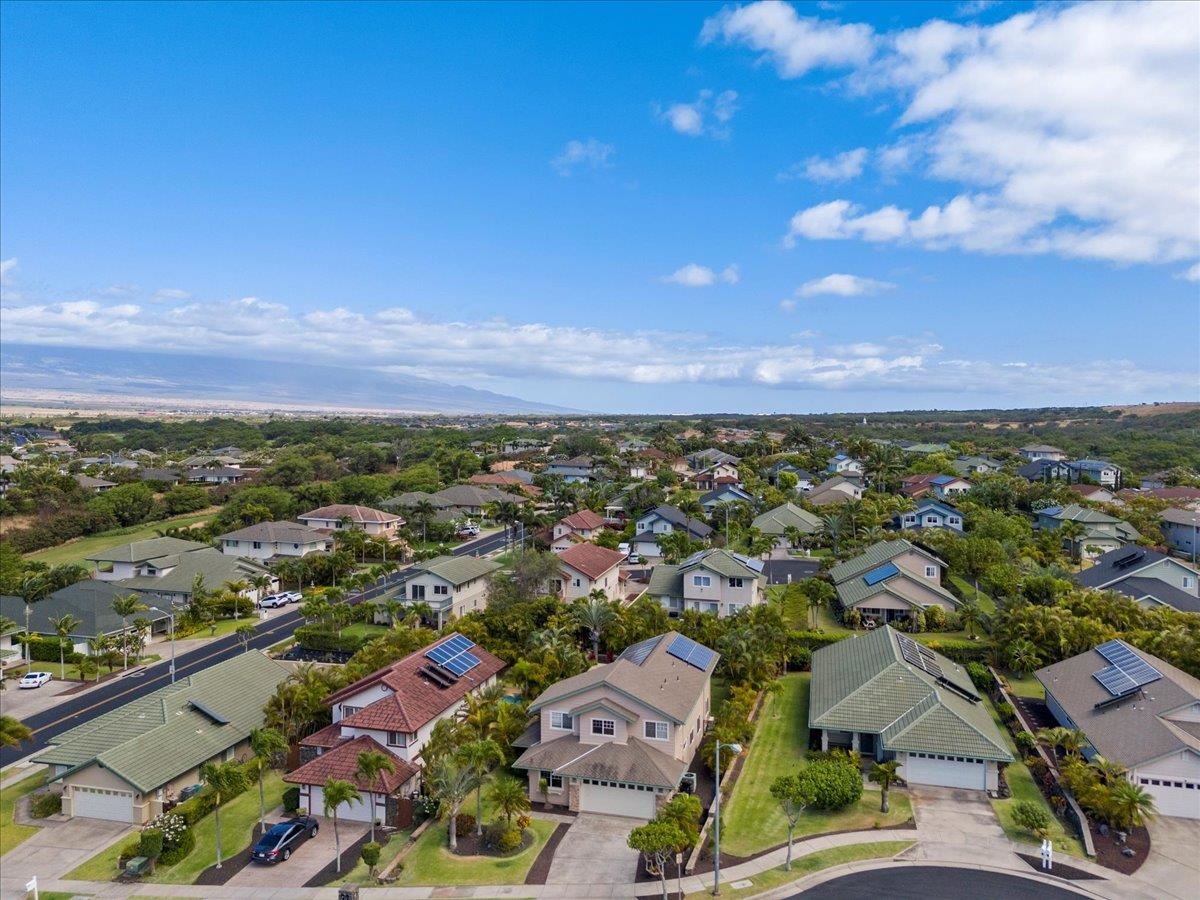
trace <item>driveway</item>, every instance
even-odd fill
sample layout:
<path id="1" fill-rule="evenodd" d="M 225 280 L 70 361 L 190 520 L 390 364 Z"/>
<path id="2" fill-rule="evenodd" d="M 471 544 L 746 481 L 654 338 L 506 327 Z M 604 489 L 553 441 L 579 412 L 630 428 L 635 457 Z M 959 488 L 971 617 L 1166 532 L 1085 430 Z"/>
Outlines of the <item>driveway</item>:
<path id="1" fill-rule="evenodd" d="M 547 885 L 569 885 L 632 884 L 636 879 L 639 853 L 628 847 L 626 841 L 631 830 L 645 821 L 640 819 L 584 813 L 579 815 L 571 825 L 555 852 L 547 878 Z"/>
<path id="2" fill-rule="evenodd" d="M 249 863 L 226 883 L 231 887 L 277 888 L 283 886 L 299 887 L 304 885 L 334 859 L 335 853 L 334 830 L 332 820 L 318 818 L 320 828 L 316 838 L 308 840 L 295 851 L 289 860 L 272 865 Z M 339 821 L 338 829 L 343 855 L 343 872 L 353 868 L 355 861 L 347 850 L 368 832 L 368 826 L 364 823 Z"/>
<path id="3" fill-rule="evenodd" d="M 1148 858 L 1135 875 L 1136 879 L 1147 883 L 1155 888 L 1158 895 L 1183 899 L 1196 897 L 1200 892 L 1200 861 L 1197 857 L 1197 850 L 1200 846 L 1200 820 L 1169 817 L 1151 818 L 1148 824 L 1151 840 L 1151 850 Z"/>
<path id="4" fill-rule="evenodd" d="M 17 689 L 15 681 L 9 681 L 3 693 L 3 702 L 4 714 L 23 720 L 34 714 L 42 712 L 55 706 L 59 695 L 68 690 L 79 687 L 79 682 L 54 679 L 36 689 Z"/>
<path id="5" fill-rule="evenodd" d="M 977 846 L 995 840 L 1007 848 L 1008 842 L 985 792 L 950 788 L 917 785 L 909 787 L 919 838 L 923 842 Z"/>
<path id="6" fill-rule="evenodd" d="M 94 819 L 76 818 L 57 823 L 49 823 L 3 857 L 1 866 L 0 897 L 24 896 L 24 886 L 35 874 L 42 882 L 61 877 L 108 846 L 134 831 L 129 824 Z"/>

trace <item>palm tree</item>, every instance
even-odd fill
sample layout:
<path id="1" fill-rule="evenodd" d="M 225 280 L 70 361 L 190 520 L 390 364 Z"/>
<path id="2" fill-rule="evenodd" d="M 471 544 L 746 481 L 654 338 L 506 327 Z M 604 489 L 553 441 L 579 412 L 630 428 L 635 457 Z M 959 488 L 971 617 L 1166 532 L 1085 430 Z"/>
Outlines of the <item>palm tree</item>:
<path id="1" fill-rule="evenodd" d="M 265 831 L 265 791 L 263 774 L 266 769 L 272 767 L 274 761 L 287 752 L 289 745 L 283 734 L 276 729 L 266 727 L 251 730 L 249 741 L 250 748 L 254 758 L 258 784 L 260 805 L 259 830 L 260 837 Z"/>
<path id="2" fill-rule="evenodd" d="M 82 623 L 80 619 L 68 613 L 64 613 L 61 617 L 49 617 L 49 621 L 54 628 L 58 639 L 60 652 L 60 671 L 65 679 L 65 642 L 69 640 L 70 636 Z"/>
<path id="3" fill-rule="evenodd" d="M 0 715 L 0 747 L 15 747 L 32 738 L 33 734 L 32 730 L 14 717 L 6 715 Z"/>
<path id="4" fill-rule="evenodd" d="M 209 762 L 202 765 L 199 772 L 201 782 L 207 785 L 214 798 L 214 832 L 216 855 L 215 868 L 220 869 L 222 865 L 220 821 L 220 810 L 223 803 L 237 794 L 244 788 L 243 775 L 236 763 L 232 762 L 222 764 Z"/>
<path id="5" fill-rule="evenodd" d="M 382 777 L 384 772 L 395 774 L 396 768 L 392 758 L 389 754 L 377 751 L 363 751 L 357 755 L 355 774 L 356 778 L 367 784 L 371 793 L 387 793 Z M 370 842 L 375 843 L 375 815 L 372 807 L 370 821 Z M 367 801 L 374 805 L 373 796 Z M 375 791 L 377 785 L 381 790 Z"/>
<path id="6" fill-rule="evenodd" d="M 457 850 L 457 818 L 462 805 L 475 786 L 475 776 L 469 767 L 461 764 L 455 760 L 453 754 L 445 754 L 438 760 L 429 779 L 428 784 L 433 796 L 438 799 L 448 818 L 448 844 L 451 851 Z"/>
<path id="7" fill-rule="evenodd" d="M 1125 780 L 1121 780 L 1110 788 L 1107 806 L 1113 824 L 1125 831 L 1144 824 L 1146 819 L 1156 814 L 1154 798 L 1140 786 Z"/>
<path id="8" fill-rule="evenodd" d="M 422 499 L 413 506 L 411 512 L 411 516 L 416 522 L 420 523 L 422 530 L 422 543 L 427 543 L 427 525 L 435 516 L 437 512 L 437 508 L 429 499 Z"/>
<path id="9" fill-rule="evenodd" d="M 874 763 L 869 776 L 870 780 L 879 784 L 881 789 L 881 804 L 880 811 L 885 814 L 889 812 L 889 790 L 899 777 L 898 772 L 899 762 L 891 761 Z"/>
<path id="10" fill-rule="evenodd" d="M 1069 542 L 1071 560 L 1076 563 L 1080 563 L 1080 542 L 1086 535 L 1086 529 L 1082 523 L 1072 520 L 1062 522 L 1057 530 L 1064 541 Z"/>
<path id="11" fill-rule="evenodd" d="M 325 783 L 323 792 L 324 802 L 324 812 L 326 816 L 332 818 L 335 838 L 335 871 L 340 873 L 341 869 L 340 834 L 339 835 L 337 810 L 340 805 L 361 801 L 362 797 L 360 792 L 356 786 L 350 782 L 330 777 Z"/>
<path id="12" fill-rule="evenodd" d="M 988 621 L 988 617 L 976 599 L 971 598 L 963 601 L 959 609 L 959 615 L 962 625 L 968 636 L 973 636 L 976 630 L 981 631 L 985 630 Z"/>
<path id="13" fill-rule="evenodd" d="M 483 786 L 491 770 L 506 762 L 502 748 L 492 739 L 477 739 L 462 745 L 457 754 L 459 759 L 471 773 L 476 794 L 476 835 L 482 837 Z"/>
<path id="14" fill-rule="evenodd" d="M 1111 786 L 1123 781 L 1128 769 L 1114 760 L 1110 760 L 1101 755 L 1097 754 L 1090 760 L 1089 765 L 1096 770 L 1102 781 L 1107 785 Z"/>
<path id="15" fill-rule="evenodd" d="M 243 645 L 243 652 L 248 652 L 250 640 L 256 635 L 256 627 L 251 623 L 246 623 L 238 626 L 235 630 L 236 635 Z"/>
<path id="16" fill-rule="evenodd" d="M 264 574 L 254 575 L 247 579 L 250 585 L 255 588 L 259 601 L 263 598 L 265 591 L 269 588 L 273 581 L 272 575 Z"/>
<path id="17" fill-rule="evenodd" d="M 570 607 L 570 614 L 578 625 L 587 631 L 592 645 L 593 656 L 598 662 L 600 642 L 604 632 L 609 628 L 617 617 L 616 609 L 602 590 L 593 590 L 586 599 L 582 598 Z"/>
<path id="18" fill-rule="evenodd" d="M 834 555 L 839 555 L 841 537 L 845 530 L 848 523 L 847 512 L 840 510 L 835 510 L 823 515 L 823 531 L 829 538 L 832 544 Z"/>
<path id="19" fill-rule="evenodd" d="M 114 598 L 112 604 L 112 610 L 122 618 L 122 631 L 123 637 L 128 630 L 128 617 L 147 610 L 148 606 L 142 602 L 138 594 L 131 593 L 126 595 L 119 595 Z M 122 649 L 123 653 L 123 669 L 128 670 L 128 645 L 123 641 Z"/>
<path id="20" fill-rule="evenodd" d="M 757 557 L 761 557 L 771 552 L 774 548 L 776 544 L 776 537 L 766 534 L 756 528 L 751 527 L 746 533 L 747 547 L 749 555 Z"/>
<path id="21" fill-rule="evenodd" d="M 1007 649 L 1008 660 L 1011 668 L 1019 674 L 1030 672 L 1039 667 L 1042 661 L 1034 644 L 1028 640 L 1022 638 L 1012 642 Z"/>
<path id="22" fill-rule="evenodd" d="M 494 778 L 488 792 L 488 798 L 505 817 L 506 821 L 510 824 L 514 815 L 528 811 L 531 805 L 528 796 L 525 783 L 510 775 L 501 773 Z"/>

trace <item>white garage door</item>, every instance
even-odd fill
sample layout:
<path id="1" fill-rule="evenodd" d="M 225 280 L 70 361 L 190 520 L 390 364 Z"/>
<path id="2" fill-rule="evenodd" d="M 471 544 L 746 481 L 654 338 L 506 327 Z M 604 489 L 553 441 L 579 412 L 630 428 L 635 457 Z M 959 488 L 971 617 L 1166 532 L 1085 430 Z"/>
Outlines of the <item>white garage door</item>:
<path id="1" fill-rule="evenodd" d="M 344 803 L 338 807 L 337 812 L 339 820 L 357 821 L 367 823 L 371 822 L 371 802 L 369 798 L 376 796 L 363 792 L 364 800 L 350 804 Z M 310 815 L 325 816 L 323 788 L 314 786 L 310 788 Z M 376 817 L 382 822 L 385 812 L 384 805 L 380 803 Z"/>
<path id="2" fill-rule="evenodd" d="M 1138 779 L 1144 790 L 1154 798 L 1156 810 L 1159 815 L 1200 819 L 1200 782 L 1186 779 L 1143 776 Z"/>
<path id="3" fill-rule="evenodd" d="M 72 787 L 73 804 L 72 808 L 73 816 L 124 822 L 133 822 L 133 793 L 77 786 Z"/>
<path id="4" fill-rule="evenodd" d="M 596 784 L 581 784 L 580 803 L 580 811 L 600 813 L 650 819 L 655 816 L 655 794 L 651 791 L 641 791 L 634 789 Z"/>
<path id="5" fill-rule="evenodd" d="M 986 788 L 986 770 L 984 761 L 943 756 L 939 757 L 932 754 L 921 754 L 909 753 L 901 771 L 902 777 L 910 783 L 982 790 Z"/>

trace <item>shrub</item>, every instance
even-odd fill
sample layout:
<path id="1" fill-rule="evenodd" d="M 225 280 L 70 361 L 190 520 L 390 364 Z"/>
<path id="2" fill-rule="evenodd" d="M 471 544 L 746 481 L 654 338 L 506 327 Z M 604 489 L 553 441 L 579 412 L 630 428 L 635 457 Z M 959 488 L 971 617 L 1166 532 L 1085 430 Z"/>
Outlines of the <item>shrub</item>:
<path id="1" fill-rule="evenodd" d="M 65 661 L 71 664 L 77 663 L 82 655 L 73 651 L 73 645 L 69 639 L 61 639 L 54 637 L 44 637 L 33 635 L 28 642 L 30 659 L 34 661 L 59 662 L 60 640 L 66 651 L 64 655 Z"/>
<path id="2" fill-rule="evenodd" d="M 789 643 L 789 652 L 794 653 L 796 648 L 806 648 L 813 651 L 837 642 L 844 639 L 845 635 L 836 635 L 823 632 L 800 630 L 790 632 L 788 637 Z"/>
<path id="3" fill-rule="evenodd" d="M 916 611 L 906 620 L 907 630 L 911 633 L 921 633 L 926 631 L 926 614 L 922 611 Z"/>
<path id="4" fill-rule="evenodd" d="M 163 832 L 157 829 L 146 829 L 141 832 L 139 847 L 139 855 L 155 859 L 161 856 L 164 848 L 164 837 Z"/>
<path id="5" fill-rule="evenodd" d="M 1015 710 L 1011 703 L 1002 702 L 996 706 L 998 714 L 1004 722 L 1010 722 L 1015 716 Z"/>
<path id="6" fill-rule="evenodd" d="M 306 649 L 320 651 L 333 651 L 354 653 L 361 649 L 370 639 L 365 636 L 352 634 L 348 635 L 340 634 L 335 630 L 324 627 L 318 624 L 299 626 L 295 631 L 295 636 L 298 643 Z"/>
<path id="7" fill-rule="evenodd" d="M 1033 752 L 1037 745 L 1037 741 L 1033 734 L 1026 730 L 1021 730 L 1016 733 L 1014 737 L 1018 748 L 1025 754 L 1029 754 Z"/>
<path id="8" fill-rule="evenodd" d="M 924 623 L 928 630 L 933 631 L 945 631 L 948 623 L 948 616 L 945 610 L 938 606 L 931 606 L 924 611 Z"/>
<path id="9" fill-rule="evenodd" d="M 812 652 L 808 647 L 802 646 L 798 646 L 791 649 L 789 653 L 789 664 L 793 669 L 801 671 L 808 671 L 811 667 L 811 660 Z"/>
<path id="10" fill-rule="evenodd" d="M 511 824 L 501 821 L 489 826 L 485 829 L 484 840 L 486 846 L 499 853 L 511 853 L 519 849 L 523 841 L 523 831 L 515 824 Z"/>
<path id="11" fill-rule="evenodd" d="M 992 649 L 988 642 L 957 639 L 939 639 L 927 641 L 927 646 L 963 666 L 973 662 L 987 663 L 991 659 Z"/>
<path id="12" fill-rule="evenodd" d="M 1039 756 L 1035 755 L 1030 755 L 1025 758 L 1025 763 L 1034 779 L 1039 781 L 1049 772 L 1049 768 L 1045 761 Z"/>
<path id="13" fill-rule="evenodd" d="M 1038 836 L 1043 836 L 1050 825 L 1050 815 L 1042 806 L 1030 801 L 1019 801 L 1013 809 L 1013 820 L 1016 825 Z"/>
<path id="14" fill-rule="evenodd" d="M 175 865 L 187 857 L 195 849 L 195 834 L 189 829 L 184 831 L 178 841 L 165 849 L 158 859 L 159 864 L 166 866 Z"/>
<path id="15" fill-rule="evenodd" d="M 61 794 L 47 791 L 34 794 L 30 801 L 30 817 L 39 819 L 60 813 L 62 809 L 62 799 Z"/>
<path id="16" fill-rule="evenodd" d="M 979 690 L 986 691 L 990 690 L 993 684 L 992 676 L 984 664 L 975 661 L 973 662 L 968 662 L 965 667 L 967 673 L 975 687 Z"/>
<path id="17" fill-rule="evenodd" d="M 456 836 L 460 837 L 464 837 L 474 831 L 476 824 L 475 816 L 469 813 L 462 813 L 460 812 L 456 819 L 455 828 Z"/>
<path id="18" fill-rule="evenodd" d="M 282 796 L 282 801 L 283 807 L 286 812 L 291 813 L 298 811 L 300 806 L 300 790 L 298 786 L 292 786 L 285 789 Z"/>
<path id="19" fill-rule="evenodd" d="M 843 612 L 843 622 L 846 627 L 855 630 L 861 627 L 862 623 L 862 613 L 856 608 L 852 608 Z"/>
<path id="20" fill-rule="evenodd" d="M 857 801 L 862 796 L 863 786 L 861 773 L 847 762 L 831 758 L 813 762 L 799 773 L 799 777 L 809 786 L 813 797 L 812 808 L 822 810 L 837 810 Z"/>
<path id="21" fill-rule="evenodd" d="M 382 847 L 379 843 L 373 842 L 367 842 L 361 849 L 361 858 L 364 864 L 368 867 L 369 871 L 373 873 L 380 859 Z"/>
<path id="22" fill-rule="evenodd" d="M 117 862 L 118 868 L 123 869 L 127 861 L 140 855 L 140 837 L 127 841 L 120 849 Z"/>

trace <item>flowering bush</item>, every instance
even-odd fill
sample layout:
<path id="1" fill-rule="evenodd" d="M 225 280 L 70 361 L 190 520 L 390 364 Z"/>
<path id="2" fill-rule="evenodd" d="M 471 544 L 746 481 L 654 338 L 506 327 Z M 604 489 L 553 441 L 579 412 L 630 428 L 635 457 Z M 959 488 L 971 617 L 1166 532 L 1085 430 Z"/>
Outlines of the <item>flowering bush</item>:
<path id="1" fill-rule="evenodd" d="M 162 833 L 164 849 L 168 849 L 179 844 L 184 839 L 184 835 L 188 829 L 188 825 L 182 816 L 174 813 L 164 813 L 154 818 L 142 828 L 143 832 L 150 831 L 157 831 Z"/>

